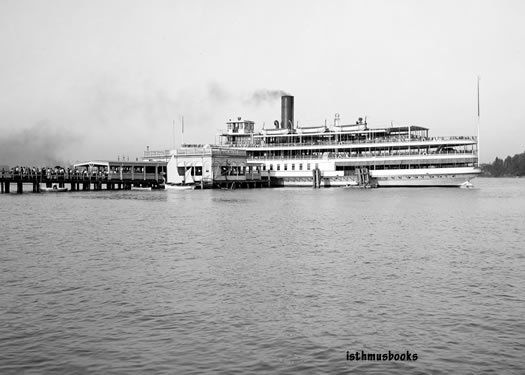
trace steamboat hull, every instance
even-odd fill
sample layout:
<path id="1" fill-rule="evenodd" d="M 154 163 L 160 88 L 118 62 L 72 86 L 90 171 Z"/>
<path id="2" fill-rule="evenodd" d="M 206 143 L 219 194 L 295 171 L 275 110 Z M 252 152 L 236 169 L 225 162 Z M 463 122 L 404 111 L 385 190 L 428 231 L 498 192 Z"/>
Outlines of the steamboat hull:
<path id="1" fill-rule="evenodd" d="M 471 180 L 478 176 L 481 171 L 477 168 L 451 168 L 443 169 L 436 168 L 432 169 L 406 170 L 394 170 L 370 171 L 370 186 L 377 187 L 461 187 L 470 185 Z M 274 172 L 271 176 L 272 186 L 289 187 L 310 187 L 314 186 L 314 178 L 303 173 L 299 176 L 290 172 L 286 173 L 278 173 Z M 357 176 L 337 176 L 335 171 L 324 171 L 319 182 L 320 187 L 348 187 L 361 185 Z"/>

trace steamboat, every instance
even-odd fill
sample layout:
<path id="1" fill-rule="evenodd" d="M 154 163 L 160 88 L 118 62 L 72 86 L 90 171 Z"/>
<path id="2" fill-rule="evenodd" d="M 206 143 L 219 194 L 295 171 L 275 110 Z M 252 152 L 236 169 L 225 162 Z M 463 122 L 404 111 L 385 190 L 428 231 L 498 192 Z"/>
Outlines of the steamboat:
<path id="1" fill-rule="evenodd" d="M 300 127 L 294 123 L 294 96 L 284 95 L 281 99 L 281 121 L 275 120 L 273 129 L 266 129 L 256 132 L 253 121 L 238 119 L 227 121 L 227 129 L 220 133 L 221 146 L 246 151 L 246 168 L 268 175 L 272 182 L 272 186 L 308 186 L 318 187 L 341 186 L 386 187 L 417 187 L 436 186 L 467 187 L 471 186 L 471 180 L 480 173 L 478 158 L 478 138 L 473 136 L 433 137 L 429 135 L 429 129 L 421 126 L 393 126 L 381 128 L 369 128 L 366 119 L 360 118 L 353 124 L 341 124 L 340 114 L 335 114 L 333 123 L 314 127 Z"/>

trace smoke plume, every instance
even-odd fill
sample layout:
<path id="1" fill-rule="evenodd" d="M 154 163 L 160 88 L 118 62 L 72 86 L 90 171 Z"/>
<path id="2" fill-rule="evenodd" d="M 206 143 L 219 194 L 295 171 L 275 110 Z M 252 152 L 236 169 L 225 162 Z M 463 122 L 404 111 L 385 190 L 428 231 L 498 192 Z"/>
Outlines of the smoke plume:
<path id="1" fill-rule="evenodd" d="M 255 91 L 247 101 L 247 102 L 251 104 L 258 105 L 268 102 L 272 102 L 276 100 L 279 100 L 281 96 L 286 95 L 291 95 L 286 92 L 282 90 L 259 89 Z"/>
<path id="2" fill-rule="evenodd" d="M 64 166 L 68 164 L 60 155 L 60 152 L 78 142 L 81 139 L 76 135 L 64 129 L 58 129 L 51 126 L 45 122 L 41 121 L 30 128 L 24 129 L 4 137 L 0 138 L 0 164 L 11 166 L 17 165 L 24 166 L 54 166 L 59 165 Z"/>
<path id="3" fill-rule="evenodd" d="M 229 92 L 219 84 L 215 82 L 213 82 L 208 84 L 208 95 L 211 100 L 217 102 L 221 103 L 229 101 L 232 99 L 232 94 Z"/>

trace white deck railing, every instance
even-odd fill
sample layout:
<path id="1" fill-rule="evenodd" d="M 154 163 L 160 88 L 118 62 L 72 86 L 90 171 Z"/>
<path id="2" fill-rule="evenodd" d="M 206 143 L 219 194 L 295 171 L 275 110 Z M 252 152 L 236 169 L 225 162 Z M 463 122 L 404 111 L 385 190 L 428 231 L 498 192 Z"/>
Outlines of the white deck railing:
<path id="1" fill-rule="evenodd" d="M 400 144 L 401 143 L 416 143 L 418 142 L 439 143 L 451 141 L 467 141 L 470 143 L 475 143 L 478 138 L 474 136 L 453 136 L 449 137 L 386 137 L 367 139 L 354 140 L 350 141 L 326 140 L 320 140 L 313 142 L 272 143 L 255 142 L 248 144 L 224 143 L 223 146 L 245 148 L 260 148 L 283 147 L 319 146 L 357 145 L 365 144 L 386 143 Z"/>

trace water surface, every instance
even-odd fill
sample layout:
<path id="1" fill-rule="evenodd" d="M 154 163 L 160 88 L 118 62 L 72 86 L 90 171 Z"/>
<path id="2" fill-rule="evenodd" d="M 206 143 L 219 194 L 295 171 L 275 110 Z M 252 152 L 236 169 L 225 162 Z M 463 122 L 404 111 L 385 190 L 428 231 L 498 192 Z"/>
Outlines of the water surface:
<path id="1" fill-rule="evenodd" d="M 475 180 L 476 189 L 279 189 L 180 191 L 96 191 L 55 194 L 0 195 L 0 373 L 109 373 L 121 374 L 164 373 L 358 373 L 525 373 L 525 302 L 525 234 L 525 179 L 479 179 Z M 346 361 L 346 351 L 372 353 L 405 352 L 418 353 L 417 362 L 382 362 Z"/>

